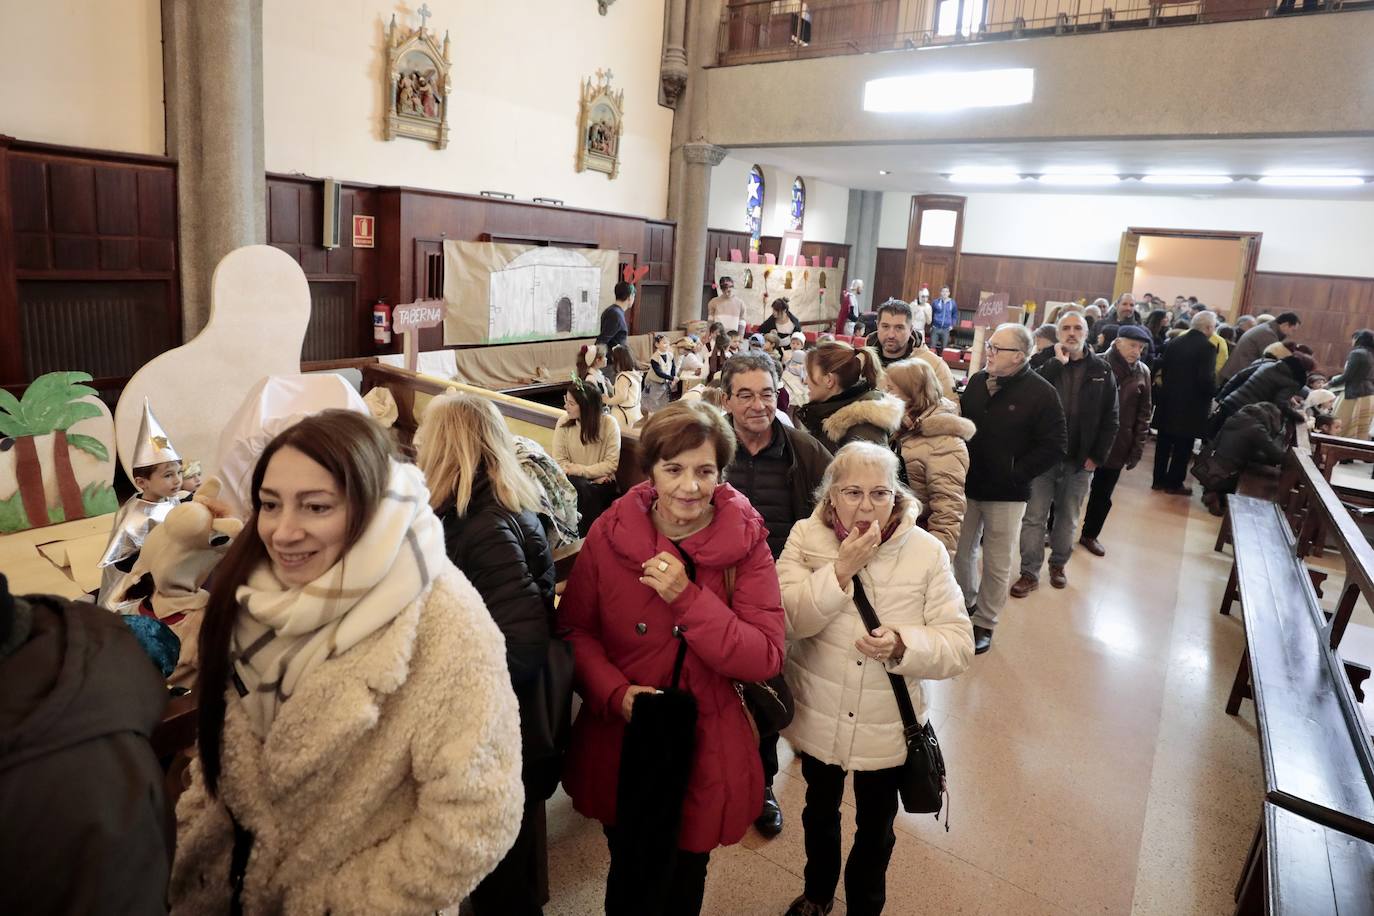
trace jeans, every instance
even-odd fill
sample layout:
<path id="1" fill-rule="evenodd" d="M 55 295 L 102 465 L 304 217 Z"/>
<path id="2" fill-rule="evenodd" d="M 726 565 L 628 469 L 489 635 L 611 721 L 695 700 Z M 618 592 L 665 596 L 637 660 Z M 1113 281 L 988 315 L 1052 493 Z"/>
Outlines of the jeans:
<path id="1" fill-rule="evenodd" d="M 1112 505 L 1111 497 L 1122 473 L 1122 469 L 1118 468 L 1112 469 L 1099 467 L 1093 473 L 1087 506 L 1084 517 L 1081 533 L 1082 537 L 1095 539 L 1099 537 Z"/>
<path id="2" fill-rule="evenodd" d="M 628 874 L 623 863 L 618 868 L 616 831 L 614 827 L 603 827 L 611 853 L 606 892 L 605 909 L 607 916 L 699 916 L 702 906 L 709 854 L 690 852 L 679 849 L 676 854 L 669 887 L 664 896 L 667 902 L 662 910 L 647 908 L 637 875 Z"/>
<path id="3" fill-rule="evenodd" d="M 1076 537 L 1080 511 L 1093 473 L 1073 462 L 1060 461 L 1054 467 L 1038 476 L 1031 482 L 1031 494 L 1022 523 L 1020 535 L 1021 574 L 1036 580 L 1045 558 L 1045 537 L 1051 505 L 1055 516 L 1053 527 L 1049 529 L 1051 548 L 1049 562 L 1052 567 L 1064 567 L 1070 557 Z"/>
<path id="4" fill-rule="evenodd" d="M 984 501 L 968 499 L 954 562 L 954 571 L 973 624 L 991 630 L 995 628 L 999 615 L 1007 600 L 1018 535 L 1026 503 L 1011 501 Z M 982 562 L 980 575 L 979 565 L 980 553 Z"/>
<path id="5" fill-rule="evenodd" d="M 1184 485 L 1195 441 L 1194 437 L 1178 436 L 1162 432 L 1157 436 L 1153 475 L 1153 486 L 1161 488 L 1178 488 Z"/>
<path id="6" fill-rule="evenodd" d="M 942 353 L 944 348 L 948 346 L 951 328 L 935 326 L 931 328 L 929 347 L 938 354 Z"/>
<path id="7" fill-rule="evenodd" d="M 539 916 L 548 897 L 547 883 L 547 848 L 545 802 L 528 790 L 519 833 L 514 845 L 497 866 L 470 894 L 470 903 L 476 916 L 499 914 L 503 916 Z"/>
<path id="8" fill-rule="evenodd" d="M 886 872 L 895 842 L 894 823 L 899 801 L 898 789 L 902 766 L 873 771 L 855 771 L 854 776 L 856 836 L 844 869 L 847 912 L 851 916 L 876 916 L 882 912 L 885 902 Z M 806 899 L 823 905 L 833 899 L 840 877 L 841 855 L 841 807 L 846 771 L 838 766 L 823 763 L 807 755 L 801 755 L 802 773 L 807 785 L 805 807 L 802 816 L 806 857 L 804 884 Z"/>

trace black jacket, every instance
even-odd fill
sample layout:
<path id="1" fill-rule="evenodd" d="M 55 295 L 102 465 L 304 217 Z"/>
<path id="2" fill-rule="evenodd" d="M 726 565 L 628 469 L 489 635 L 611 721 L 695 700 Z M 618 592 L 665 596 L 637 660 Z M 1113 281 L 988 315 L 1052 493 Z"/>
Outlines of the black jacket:
<path id="1" fill-rule="evenodd" d="M 614 303 L 602 311 L 600 319 L 600 330 L 596 339 L 596 343 L 605 345 L 608 351 L 619 345 L 625 344 L 628 336 L 628 326 L 624 312 L 618 303 Z"/>
<path id="2" fill-rule="evenodd" d="M 810 516 L 815 506 L 815 492 L 831 459 L 830 453 L 811 435 L 774 419 L 772 443 L 756 455 L 751 455 L 742 443 L 737 446 L 735 456 L 725 470 L 725 479 L 745 496 L 764 519 L 768 532 L 768 545 L 775 559 L 780 555 L 793 526 L 797 521 Z"/>
<path id="3" fill-rule="evenodd" d="M 1363 345 L 1356 345 L 1348 355 L 1343 372 L 1333 383 L 1340 382 L 1345 385 L 1345 397 L 1351 399 L 1374 395 L 1374 349 Z"/>
<path id="4" fill-rule="evenodd" d="M 777 332 L 776 318 L 770 313 L 768 318 L 759 326 L 757 333 L 765 335 L 771 331 Z M 786 314 L 793 326 L 793 331 L 788 332 L 788 335 L 796 331 L 803 331 L 800 319 L 788 309 Z"/>
<path id="5" fill-rule="evenodd" d="M 1076 402 L 1076 418 L 1065 417 L 1066 427 L 1065 460 L 1080 466 L 1089 458 L 1098 465 L 1105 464 L 1111 451 L 1119 426 L 1116 378 L 1112 369 L 1103 358 L 1086 350 L 1083 359 L 1087 364 L 1082 371 L 1082 379 Z M 1057 358 L 1045 362 L 1037 371 L 1058 390 L 1061 375 L 1067 367 Z M 1071 430 L 1074 441 L 1066 441 Z"/>
<path id="6" fill-rule="evenodd" d="M 983 501 L 1026 501 L 1030 496 L 1030 481 L 1063 459 L 1066 451 L 1066 427 L 1063 409 L 1053 385 L 1027 366 L 1018 374 L 1001 379 L 997 392 L 989 394 L 987 371 L 976 372 L 969 380 L 961 398 L 961 415 L 974 423 L 977 431 L 968 443 L 969 465 L 964 491 L 968 498 Z"/>
<path id="7" fill-rule="evenodd" d="M 1155 406 L 1155 426 L 1162 435 L 1196 438 L 1205 435 L 1212 396 L 1216 387 L 1216 350 L 1209 337 L 1196 330 L 1190 330 L 1167 343 L 1156 369 L 1160 376 L 1159 396 Z"/>
<path id="8" fill-rule="evenodd" d="M 158 670 L 118 616 L 88 603 L 68 602 L 49 596 L 29 596 L 19 611 L 29 634 L 0 664 L 0 913 L 164 913 L 173 844 L 172 820 L 163 789 L 163 772 L 148 740 L 164 714 L 168 693 Z"/>
<path id="9" fill-rule="evenodd" d="M 844 445 L 854 441 L 868 441 L 887 446 L 899 427 L 904 410 L 904 402 L 868 386 L 866 382 L 861 382 L 825 401 L 813 401 L 797 409 L 794 414 L 796 421 L 832 454 L 837 453 Z"/>
<path id="10" fill-rule="evenodd" d="M 1216 401 L 1221 402 L 1242 385 L 1260 368 L 1275 361 L 1269 357 L 1261 357 L 1238 371 L 1222 384 L 1214 396 Z"/>
<path id="11" fill-rule="evenodd" d="M 1277 405 L 1267 401 L 1245 406 L 1227 420 L 1213 442 L 1214 455 L 1233 473 L 1239 473 L 1250 461 L 1276 466 L 1282 464 L 1287 446 L 1287 432 L 1282 409 Z"/>
<path id="12" fill-rule="evenodd" d="M 1226 396 L 1221 403 L 1221 409 L 1230 415 L 1251 404 L 1270 402 L 1282 407 L 1286 405 L 1291 397 L 1300 393 L 1306 386 L 1306 370 L 1295 358 L 1287 357 L 1262 366 L 1255 370 L 1246 381 Z"/>
<path id="13" fill-rule="evenodd" d="M 1152 408 L 1151 375 L 1142 360 L 1131 367 L 1114 347 L 1106 358 L 1114 373 L 1117 384 L 1118 416 L 1119 424 L 1116 437 L 1104 466 L 1110 469 L 1132 468 L 1140 461 L 1146 439 Z"/>

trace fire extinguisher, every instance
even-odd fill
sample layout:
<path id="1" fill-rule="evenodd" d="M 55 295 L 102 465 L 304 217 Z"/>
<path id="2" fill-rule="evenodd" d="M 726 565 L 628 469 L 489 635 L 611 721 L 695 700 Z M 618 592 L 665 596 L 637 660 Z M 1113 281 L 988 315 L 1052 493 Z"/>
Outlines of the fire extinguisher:
<path id="1" fill-rule="evenodd" d="M 379 298 L 374 305 L 372 312 L 372 319 L 375 345 L 380 348 L 390 345 L 392 340 L 391 323 L 391 308 L 387 303 L 385 298 Z"/>

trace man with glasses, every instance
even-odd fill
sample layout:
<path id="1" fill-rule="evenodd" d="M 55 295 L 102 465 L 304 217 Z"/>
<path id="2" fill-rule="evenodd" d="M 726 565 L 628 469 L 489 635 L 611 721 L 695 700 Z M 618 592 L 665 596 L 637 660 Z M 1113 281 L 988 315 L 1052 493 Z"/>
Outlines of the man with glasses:
<path id="1" fill-rule="evenodd" d="M 722 383 L 725 394 L 724 407 L 731 420 L 737 442 L 736 454 L 725 470 L 725 480 L 746 496 L 763 518 L 768 531 L 768 544 L 775 560 L 780 555 L 795 522 L 810 516 L 815 507 L 814 494 L 832 457 L 816 439 L 804 431 L 784 425 L 777 417 L 777 392 L 779 384 L 773 359 L 762 353 L 735 356 L 723 363 Z M 763 810 L 754 824 L 764 836 L 776 836 L 783 827 L 783 815 L 772 790 L 772 781 L 778 770 L 777 734 L 760 735 L 760 755 L 764 769 L 765 795 Z"/>
<path id="2" fill-rule="evenodd" d="M 1018 323 L 1000 325 L 985 344 L 985 368 L 971 376 L 961 399 L 961 414 L 976 425 L 977 431 L 968 443 L 969 465 L 965 485 L 967 503 L 954 566 L 974 628 L 976 654 L 988 652 L 999 615 L 1007 600 L 1012 565 L 1016 557 L 1022 518 L 1030 495 L 1031 481 L 1063 459 L 1066 443 L 1064 412 L 1054 386 L 1030 369 L 1028 361 L 1033 347 L 1031 331 Z M 980 543 L 982 564 L 979 575 Z"/>

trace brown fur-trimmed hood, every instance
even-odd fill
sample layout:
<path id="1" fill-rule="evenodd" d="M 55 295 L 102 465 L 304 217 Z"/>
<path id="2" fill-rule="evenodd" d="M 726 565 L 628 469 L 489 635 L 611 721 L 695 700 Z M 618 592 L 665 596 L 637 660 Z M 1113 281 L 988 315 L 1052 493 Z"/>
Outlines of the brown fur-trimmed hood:
<path id="1" fill-rule="evenodd" d="M 822 428 L 826 436 L 836 442 L 842 440 L 851 428 L 862 424 L 870 424 L 885 431 L 890 436 L 899 428 L 904 410 L 904 403 L 899 399 L 885 393 L 874 391 L 837 410 L 822 422 Z"/>
<path id="2" fill-rule="evenodd" d="M 970 440 L 976 432 L 976 425 L 970 420 L 959 415 L 954 403 L 942 399 L 940 403 L 934 406 L 918 419 L 912 432 L 915 435 L 931 437 L 938 436 L 955 436 L 965 441 Z"/>

